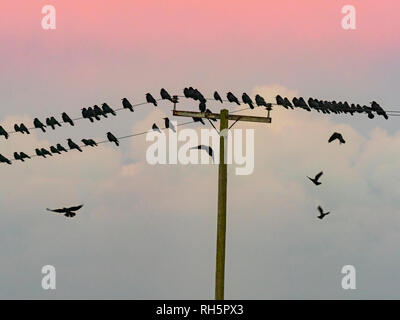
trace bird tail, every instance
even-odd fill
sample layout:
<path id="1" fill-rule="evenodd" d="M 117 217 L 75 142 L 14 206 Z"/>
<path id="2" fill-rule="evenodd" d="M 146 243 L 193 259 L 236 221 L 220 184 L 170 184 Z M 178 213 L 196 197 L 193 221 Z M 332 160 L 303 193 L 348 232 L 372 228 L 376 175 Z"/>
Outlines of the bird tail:
<path id="1" fill-rule="evenodd" d="M 119 140 L 115 141 L 116 145 L 119 146 L 119 141 L 117 141 Z"/>

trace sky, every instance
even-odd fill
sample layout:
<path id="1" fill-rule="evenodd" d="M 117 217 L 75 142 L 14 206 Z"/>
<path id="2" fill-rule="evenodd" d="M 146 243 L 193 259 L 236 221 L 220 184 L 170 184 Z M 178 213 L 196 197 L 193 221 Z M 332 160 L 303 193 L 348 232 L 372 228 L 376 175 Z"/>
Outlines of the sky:
<path id="1" fill-rule="evenodd" d="M 79 117 L 81 108 L 105 102 L 116 108 L 121 107 L 121 98 L 126 97 L 133 103 L 143 103 L 147 91 L 158 97 L 161 87 L 181 96 L 184 86 L 195 86 L 208 97 L 214 92 L 259 95 L 272 102 L 277 94 L 290 97 L 299 96 L 364 104 L 376 99 L 386 110 L 400 110 L 398 98 L 400 39 L 399 2 L 394 0 L 332 1 L 303 0 L 169 1 L 86 1 L 78 4 L 70 1 L 2 0 L 0 7 L 0 124 L 10 132 L 16 122 L 31 124 L 35 117 L 59 116 L 64 110 L 73 117 Z M 73 152 L 50 159 L 33 159 L 25 163 L 1 164 L 0 209 L 0 299 L 213 299 L 214 286 L 218 167 L 214 165 L 149 165 L 145 158 L 149 144 L 143 135 L 121 141 L 120 148 L 108 143 L 81 153 Z M 236 176 L 232 165 L 228 170 L 228 210 L 226 273 L 226 299 L 395 299 L 400 285 L 399 222 L 400 134 L 397 117 L 368 119 L 365 115 L 327 115 L 299 110 L 291 111 L 274 107 L 271 124 L 238 123 L 235 127 L 255 129 L 255 167 L 252 176 Z M 54 143 L 91 138 L 102 141 L 109 130 L 119 137 L 148 130 L 155 121 L 161 128 L 165 115 L 181 123 L 186 120 L 172 117 L 170 104 L 162 101 L 157 109 L 144 104 L 133 113 L 122 111 L 116 116 L 93 124 L 80 120 L 73 129 L 67 126 L 45 133 L 34 131 L 28 136 L 13 135 L 7 140 L 0 136 L 0 153 L 10 158 L 15 150 L 32 154 L 37 146 L 46 147 Z M 41 267 L 49 263 L 57 270 L 57 290 L 44 291 L 41 286 Z M 357 271 L 357 290 L 342 290 L 343 265 L 354 265 Z M 45 209 L 80 204 L 85 206 L 75 219 L 49 214 Z M 43 6 L 49 4 L 56 8 L 56 30 L 43 30 L 41 23 Z M 356 30 L 344 30 L 341 24 L 345 4 L 356 8 Z M 334 130 L 343 133 L 347 144 L 328 144 L 327 140 Z M 323 170 L 322 186 L 315 187 L 305 178 Z M 322 222 L 316 218 L 318 204 L 332 212 Z M 182 100 L 179 106 L 186 110 L 197 110 L 195 102 Z M 265 116 L 264 110 L 250 110 L 246 114 Z M 209 101 L 209 108 L 218 112 L 222 106 Z M 234 106 L 224 103 L 223 107 L 233 110 Z"/>

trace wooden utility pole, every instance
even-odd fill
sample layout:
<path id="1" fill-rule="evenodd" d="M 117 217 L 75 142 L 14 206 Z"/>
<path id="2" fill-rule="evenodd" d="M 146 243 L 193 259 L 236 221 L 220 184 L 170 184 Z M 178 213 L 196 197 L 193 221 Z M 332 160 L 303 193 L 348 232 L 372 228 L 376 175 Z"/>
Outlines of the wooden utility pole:
<path id="1" fill-rule="evenodd" d="M 176 105 L 174 105 L 173 115 L 186 117 L 212 119 L 220 119 L 220 149 L 218 183 L 218 206 L 217 229 L 216 260 L 215 287 L 215 300 L 224 300 L 225 266 L 226 233 L 226 217 L 227 195 L 227 164 L 225 161 L 225 156 L 227 153 L 225 139 L 227 137 L 225 129 L 228 129 L 228 120 L 240 121 L 244 121 L 266 123 L 271 123 L 270 112 L 271 108 L 267 108 L 268 112 L 267 117 L 260 117 L 229 114 L 228 109 L 222 109 L 220 114 L 205 112 L 182 111 L 176 110 Z"/>

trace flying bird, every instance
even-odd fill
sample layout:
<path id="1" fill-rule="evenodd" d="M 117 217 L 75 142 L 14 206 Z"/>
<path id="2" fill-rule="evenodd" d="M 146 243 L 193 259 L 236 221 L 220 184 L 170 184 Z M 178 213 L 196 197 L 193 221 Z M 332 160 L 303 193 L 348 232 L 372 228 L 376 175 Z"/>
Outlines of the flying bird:
<path id="1" fill-rule="evenodd" d="M 161 132 L 157 125 L 154 123 L 152 127 L 153 130 L 157 132 L 161 133 Z"/>
<path id="2" fill-rule="evenodd" d="M 307 176 L 315 185 L 319 185 L 322 183 L 318 181 L 319 179 L 323 174 L 322 170 L 320 173 L 319 173 L 313 178 Z"/>
<path id="3" fill-rule="evenodd" d="M 10 160 L 2 155 L 1 153 L 0 155 L 0 163 L 6 163 L 10 165 L 12 164 Z"/>
<path id="4" fill-rule="evenodd" d="M 254 109 L 253 101 L 252 100 L 248 95 L 247 93 L 243 93 L 242 95 L 242 99 L 243 103 L 247 104 L 249 105 L 251 109 Z"/>
<path id="5" fill-rule="evenodd" d="M 176 132 L 175 128 L 171 122 L 170 121 L 168 117 L 164 117 L 166 118 L 163 118 L 165 123 L 165 128 L 169 128 L 170 129 L 174 132 Z"/>
<path id="6" fill-rule="evenodd" d="M 40 129 L 44 132 L 45 132 L 47 131 L 43 128 L 47 127 L 37 118 L 35 118 L 33 124 L 34 122 L 34 127 Z"/>
<path id="7" fill-rule="evenodd" d="M 56 146 L 58 151 L 63 152 L 68 152 L 61 144 L 57 144 Z"/>
<path id="8" fill-rule="evenodd" d="M 116 116 L 116 114 L 114 110 L 106 103 L 103 103 L 102 105 L 102 109 L 104 114 L 113 114 L 111 115 Z"/>
<path id="9" fill-rule="evenodd" d="M 133 106 L 132 105 L 127 98 L 123 98 L 122 101 L 123 108 L 128 109 L 132 112 L 134 112 Z"/>
<path id="10" fill-rule="evenodd" d="M 67 141 L 68 141 L 68 145 L 70 149 L 71 150 L 75 149 L 79 151 L 79 152 L 83 152 L 81 148 L 69 138 Z"/>
<path id="11" fill-rule="evenodd" d="M 340 143 L 340 144 L 345 143 L 345 140 L 344 140 L 342 135 L 340 133 L 336 132 L 334 132 L 331 136 L 328 141 L 330 143 L 335 140 L 338 139 Z"/>
<path id="12" fill-rule="evenodd" d="M 219 102 L 223 103 L 223 101 L 221 97 L 217 91 L 215 91 L 214 94 L 214 99 L 217 101 L 221 101 Z"/>
<path id="13" fill-rule="evenodd" d="M 157 102 L 154 98 L 150 93 L 147 93 L 146 95 L 146 99 L 147 103 L 151 103 L 155 105 L 153 106 L 157 106 Z"/>
<path id="14" fill-rule="evenodd" d="M 74 126 L 74 122 L 72 120 L 68 115 L 67 113 L 63 112 L 62 115 L 62 119 L 64 123 L 68 123 L 72 126 Z"/>
<path id="15" fill-rule="evenodd" d="M 331 213 L 329 212 L 325 212 L 324 214 L 322 207 L 320 206 L 318 206 L 318 210 L 320 213 L 321 214 L 317 217 L 320 219 L 322 219 L 327 215 Z"/>
<path id="16" fill-rule="evenodd" d="M 232 103 L 237 103 L 235 104 L 240 105 L 240 103 L 236 96 L 233 96 L 235 95 L 231 92 L 228 92 L 227 97 L 228 101 Z"/>
<path id="17" fill-rule="evenodd" d="M 0 135 L 4 136 L 6 140 L 7 138 L 8 140 L 9 135 L 5 129 L 1 126 L 0 127 Z"/>
<path id="18" fill-rule="evenodd" d="M 83 142 L 85 146 L 87 146 L 96 147 L 97 145 L 97 143 L 92 139 L 82 139 L 81 141 Z"/>
<path id="19" fill-rule="evenodd" d="M 214 153 L 213 149 L 209 146 L 203 145 L 198 145 L 197 147 L 193 147 L 189 149 L 195 149 L 202 150 L 206 151 L 211 158 L 212 158 L 212 159 L 214 163 Z"/>
<path id="20" fill-rule="evenodd" d="M 55 210 L 49 209 L 48 208 L 45 210 L 57 213 L 62 213 L 66 217 L 72 218 L 72 217 L 76 216 L 76 214 L 75 212 L 79 210 L 84 206 L 82 205 L 80 205 L 78 206 L 66 208 L 65 207 L 60 209 L 53 209 Z"/>
<path id="21" fill-rule="evenodd" d="M 110 142 L 114 142 L 117 146 L 119 146 L 119 142 L 117 138 L 110 132 L 108 132 L 107 135 L 107 137 Z"/>
<path id="22" fill-rule="evenodd" d="M 53 154 L 61 154 L 60 149 L 59 151 L 56 147 L 52 146 L 51 145 L 50 150 Z"/>
<path id="23" fill-rule="evenodd" d="M 173 100 L 169 93 L 163 88 L 162 88 L 160 92 L 161 98 L 164 100 L 168 100 L 172 102 L 173 102 Z"/>

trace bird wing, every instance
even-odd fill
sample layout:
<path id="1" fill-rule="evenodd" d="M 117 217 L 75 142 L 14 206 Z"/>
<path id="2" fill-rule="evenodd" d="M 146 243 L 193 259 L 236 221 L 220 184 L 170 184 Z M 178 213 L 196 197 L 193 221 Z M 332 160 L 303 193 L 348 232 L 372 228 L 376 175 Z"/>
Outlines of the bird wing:
<path id="1" fill-rule="evenodd" d="M 84 205 L 80 205 L 78 206 L 67 208 L 67 211 L 76 211 L 80 210 L 83 206 Z"/>
<path id="2" fill-rule="evenodd" d="M 322 214 L 323 214 L 323 210 L 321 206 L 318 206 L 318 211 Z"/>
<path id="3" fill-rule="evenodd" d="M 65 213 L 68 211 L 65 209 L 48 209 L 48 208 L 45 210 L 58 213 Z"/>
<path id="4" fill-rule="evenodd" d="M 315 180 L 318 180 L 323 174 L 322 170 L 320 173 L 319 173 L 315 176 Z"/>
<path id="5" fill-rule="evenodd" d="M 331 142 L 338 138 L 338 132 L 337 134 L 336 132 L 332 134 L 328 141 L 329 142 Z"/>

